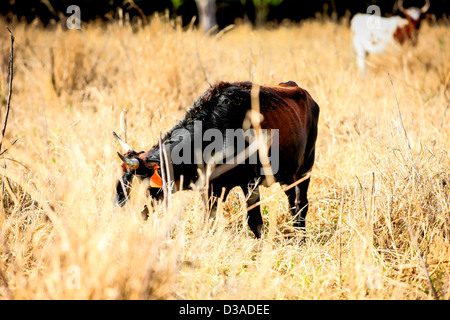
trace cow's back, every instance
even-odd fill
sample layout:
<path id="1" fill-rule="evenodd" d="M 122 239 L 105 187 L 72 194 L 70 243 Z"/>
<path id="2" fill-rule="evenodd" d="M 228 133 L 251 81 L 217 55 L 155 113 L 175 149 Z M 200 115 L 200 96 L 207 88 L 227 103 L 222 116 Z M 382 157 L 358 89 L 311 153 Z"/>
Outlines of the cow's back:
<path id="1" fill-rule="evenodd" d="M 295 82 L 290 81 L 276 85 L 259 85 L 260 111 L 264 118 L 261 124 L 261 129 L 277 129 L 279 134 L 279 161 L 280 175 L 291 175 L 296 173 L 313 151 L 317 132 L 317 126 L 319 111 L 319 107 L 306 90 L 299 87 Z M 220 82 L 212 87 L 196 101 L 185 117 L 175 128 L 190 128 L 195 121 L 202 121 L 202 130 L 217 129 L 225 134 L 225 130 L 242 128 L 248 112 L 252 108 L 251 97 L 253 85 L 251 82 Z"/>

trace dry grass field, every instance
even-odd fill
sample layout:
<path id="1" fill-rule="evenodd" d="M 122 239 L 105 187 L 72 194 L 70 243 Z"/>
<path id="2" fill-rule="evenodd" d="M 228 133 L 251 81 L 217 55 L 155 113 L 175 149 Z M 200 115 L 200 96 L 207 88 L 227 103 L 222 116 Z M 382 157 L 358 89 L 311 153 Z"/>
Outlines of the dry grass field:
<path id="1" fill-rule="evenodd" d="M 82 30 L 45 29 L 36 24 L 10 24 L 15 36 L 14 82 L 10 116 L 2 148 L 10 148 L 0 159 L 2 203 L 0 214 L 0 299 L 450 299 L 450 25 L 424 23 L 417 47 L 394 47 L 387 53 L 369 58 L 367 75 L 363 77 L 357 69 L 348 23 L 334 24 L 329 21 L 313 21 L 256 29 L 244 24 L 234 26 L 211 37 L 163 17 L 154 17 L 147 26 L 137 27 L 121 22 L 82 24 Z M 221 80 L 229 81 L 250 80 L 260 83 L 276 83 L 292 80 L 310 92 L 321 108 L 316 156 L 309 192 L 310 206 L 305 234 L 292 229 L 287 200 L 277 184 L 264 192 L 265 235 L 258 241 L 245 224 L 244 193 L 236 189 L 221 207 L 216 220 L 207 223 L 200 191 L 185 191 L 172 195 L 169 210 L 152 204 L 145 194 L 145 183 L 135 182 L 130 203 L 120 209 L 113 207 L 114 190 L 120 163 L 115 151 L 122 151 L 112 135 L 113 130 L 124 137 L 123 110 L 127 112 L 126 141 L 137 150 L 146 150 L 157 142 L 159 134 L 171 128 L 209 84 Z M 4 117 L 8 89 L 7 72 L 10 41 L 5 22 L 0 20 L 0 79 L 1 123 Z M 147 222 L 141 219 L 143 204 L 149 205 L 150 213 Z"/>

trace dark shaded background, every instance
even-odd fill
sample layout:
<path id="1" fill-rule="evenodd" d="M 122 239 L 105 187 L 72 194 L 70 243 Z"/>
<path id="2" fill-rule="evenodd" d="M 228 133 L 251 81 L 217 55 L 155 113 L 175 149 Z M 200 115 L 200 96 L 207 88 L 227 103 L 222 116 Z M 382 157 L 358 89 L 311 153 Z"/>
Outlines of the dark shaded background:
<path id="1" fill-rule="evenodd" d="M 67 16 L 66 11 L 67 7 L 74 4 L 81 7 L 81 21 L 88 21 L 96 19 L 107 20 L 117 17 L 118 8 L 122 9 L 124 13 L 128 13 L 131 19 L 143 15 L 148 16 L 158 12 L 167 12 L 172 17 L 181 16 L 184 25 L 190 23 L 193 17 L 198 15 L 195 0 L 137 0 L 133 1 L 140 9 L 130 6 L 129 2 L 122 0 L 62 0 L 58 1 L 50 0 L 43 1 L 39 0 L 0 0 L 0 14 L 10 21 L 14 19 L 23 20 L 30 22 L 37 18 L 45 25 L 53 20 L 57 21 Z M 303 19 L 314 17 L 320 14 L 336 18 L 344 16 L 351 16 L 358 12 L 365 12 L 368 6 L 374 4 L 380 6 L 383 17 L 398 14 L 396 0 L 352 1 L 348 0 L 312 0 L 308 1 L 302 0 L 283 0 L 277 5 L 269 5 L 269 11 L 267 17 L 268 22 L 280 22 L 286 19 L 297 22 Z M 223 28 L 239 19 L 255 23 L 255 9 L 254 0 L 216 0 L 217 8 L 216 16 L 219 28 Z M 431 6 L 428 12 L 438 19 L 444 18 L 447 22 L 450 14 L 450 0 L 431 0 Z M 415 6 L 420 7 L 424 5 L 425 0 L 404 0 L 404 7 Z M 51 9 L 47 4 L 51 3 Z M 173 4 L 182 3 L 179 6 Z"/>

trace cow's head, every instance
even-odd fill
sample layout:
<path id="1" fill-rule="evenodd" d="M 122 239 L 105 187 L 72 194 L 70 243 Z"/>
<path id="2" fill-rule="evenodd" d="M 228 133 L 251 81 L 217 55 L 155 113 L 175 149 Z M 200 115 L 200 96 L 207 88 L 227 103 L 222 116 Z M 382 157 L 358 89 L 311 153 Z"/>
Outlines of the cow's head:
<path id="1" fill-rule="evenodd" d="M 114 201 L 116 205 L 123 206 L 128 199 L 131 188 L 131 184 L 134 176 L 142 178 L 150 178 L 150 187 L 155 188 L 162 188 L 162 180 L 160 174 L 160 162 L 158 157 L 150 158 L 148 156 L 144 151 L 136 152 L 114 132 L 112 133 L 121 146 L 126 151 L 123 155 L 118 152 L 119 159 L 123 160 L 121 177 L 117 183 L 115 199 Z"/>
<path id="2" fill-rule="evenodd" d="M 429 0 L 426 0 L 424 6 L 420 8 L 416 7 L 410 7 L 405 9 L 403 5 L 403 0 L 399 0 L 398 6 L 400 11 L 404 14 L 405 17 L 409 22 L 415 31 L 416 32 L 420 27 L 421 21 L 425 18 L 426 14 L 430 6 L 430 4 Z"/>

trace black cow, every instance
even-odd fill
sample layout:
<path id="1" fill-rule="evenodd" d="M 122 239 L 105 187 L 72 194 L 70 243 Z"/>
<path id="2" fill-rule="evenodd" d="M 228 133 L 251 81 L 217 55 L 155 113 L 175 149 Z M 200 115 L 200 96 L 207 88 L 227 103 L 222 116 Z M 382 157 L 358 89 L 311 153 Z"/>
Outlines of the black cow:
<path id="1" fill-rule="evenodd" d="M 190 184 L 198 179 L 198 168 L 204 168 L 206 161 L 205 153 L 220 160 L 231 154 L 235 158 L 243 148 L 222 148 L 222 154 L 214 149 L 207 152 L 202 143 L 199 152 L 198 139 L 208 140 L 207 132 L 219 132 L 225 136 L 229 131 L 238 132 L 236 138 L 245 141 L 246 151 L 250 151 L 252 144 L 244 138 L 243 126 L 252 107 L 252 82 L 220 82 L 208 89 L 193 105 L 187 112 L 185 118 L 172 128 L 161 140 L 172 160 L 173 176 L 176 185 L 183 181 L 183 189 L 188 189 Z M 319 107 L 307 91 L 299 87 L 295 82 L 291 81 L 277 85 L 263 85 L 259 87 L 259 110 L 264 119 L 259 123 L 262 130 L 270 130 L 273 138 L 275 132 L 278 139 L 274 139 L 270 149 L 271 167 L 275 179 L 282 184 L 290 184 L 305 176 L 312 168 L 315 156 L 315 146 L 319 113 Z M 127 152 L 123 155 L 118 154 L 124 163 L 122 178 L 117 185 L 115 203 L 121 206 L 127 201 L 133 177 L 150 178 L 151 194 L 156 197 L 162 185 L 160 166 L 160 148 L 158 142 L 148 151 L 136 152 L 115 135 Z M 265 181 L 262 169 L 262 159 L 256 151 L 257 156 L 252 158 L 250 154 L 237 164 L 224 164 L 218 167 L 228 166 L 228 171 L 218 175 L 212 174 L 209 187 L 210 194 L 219 197 L 225 187 L 225 197 L 234 186 L 240 186 L 245 192 L 249 183 L 261 178 Z M 294 227 L 305 228 L 305 218 L 308 208 L 307 192 L 310 180 L 309 178 L 287 192 L 295 222 Z M 248 225 L 257 237 L 261 237 L 263 222 L 258 205 L 248 212 Z M 260 200 L 256 189 L 246 202 L 249 206 Z M 198 154 L 202 156 L 199 162 Z"/>

